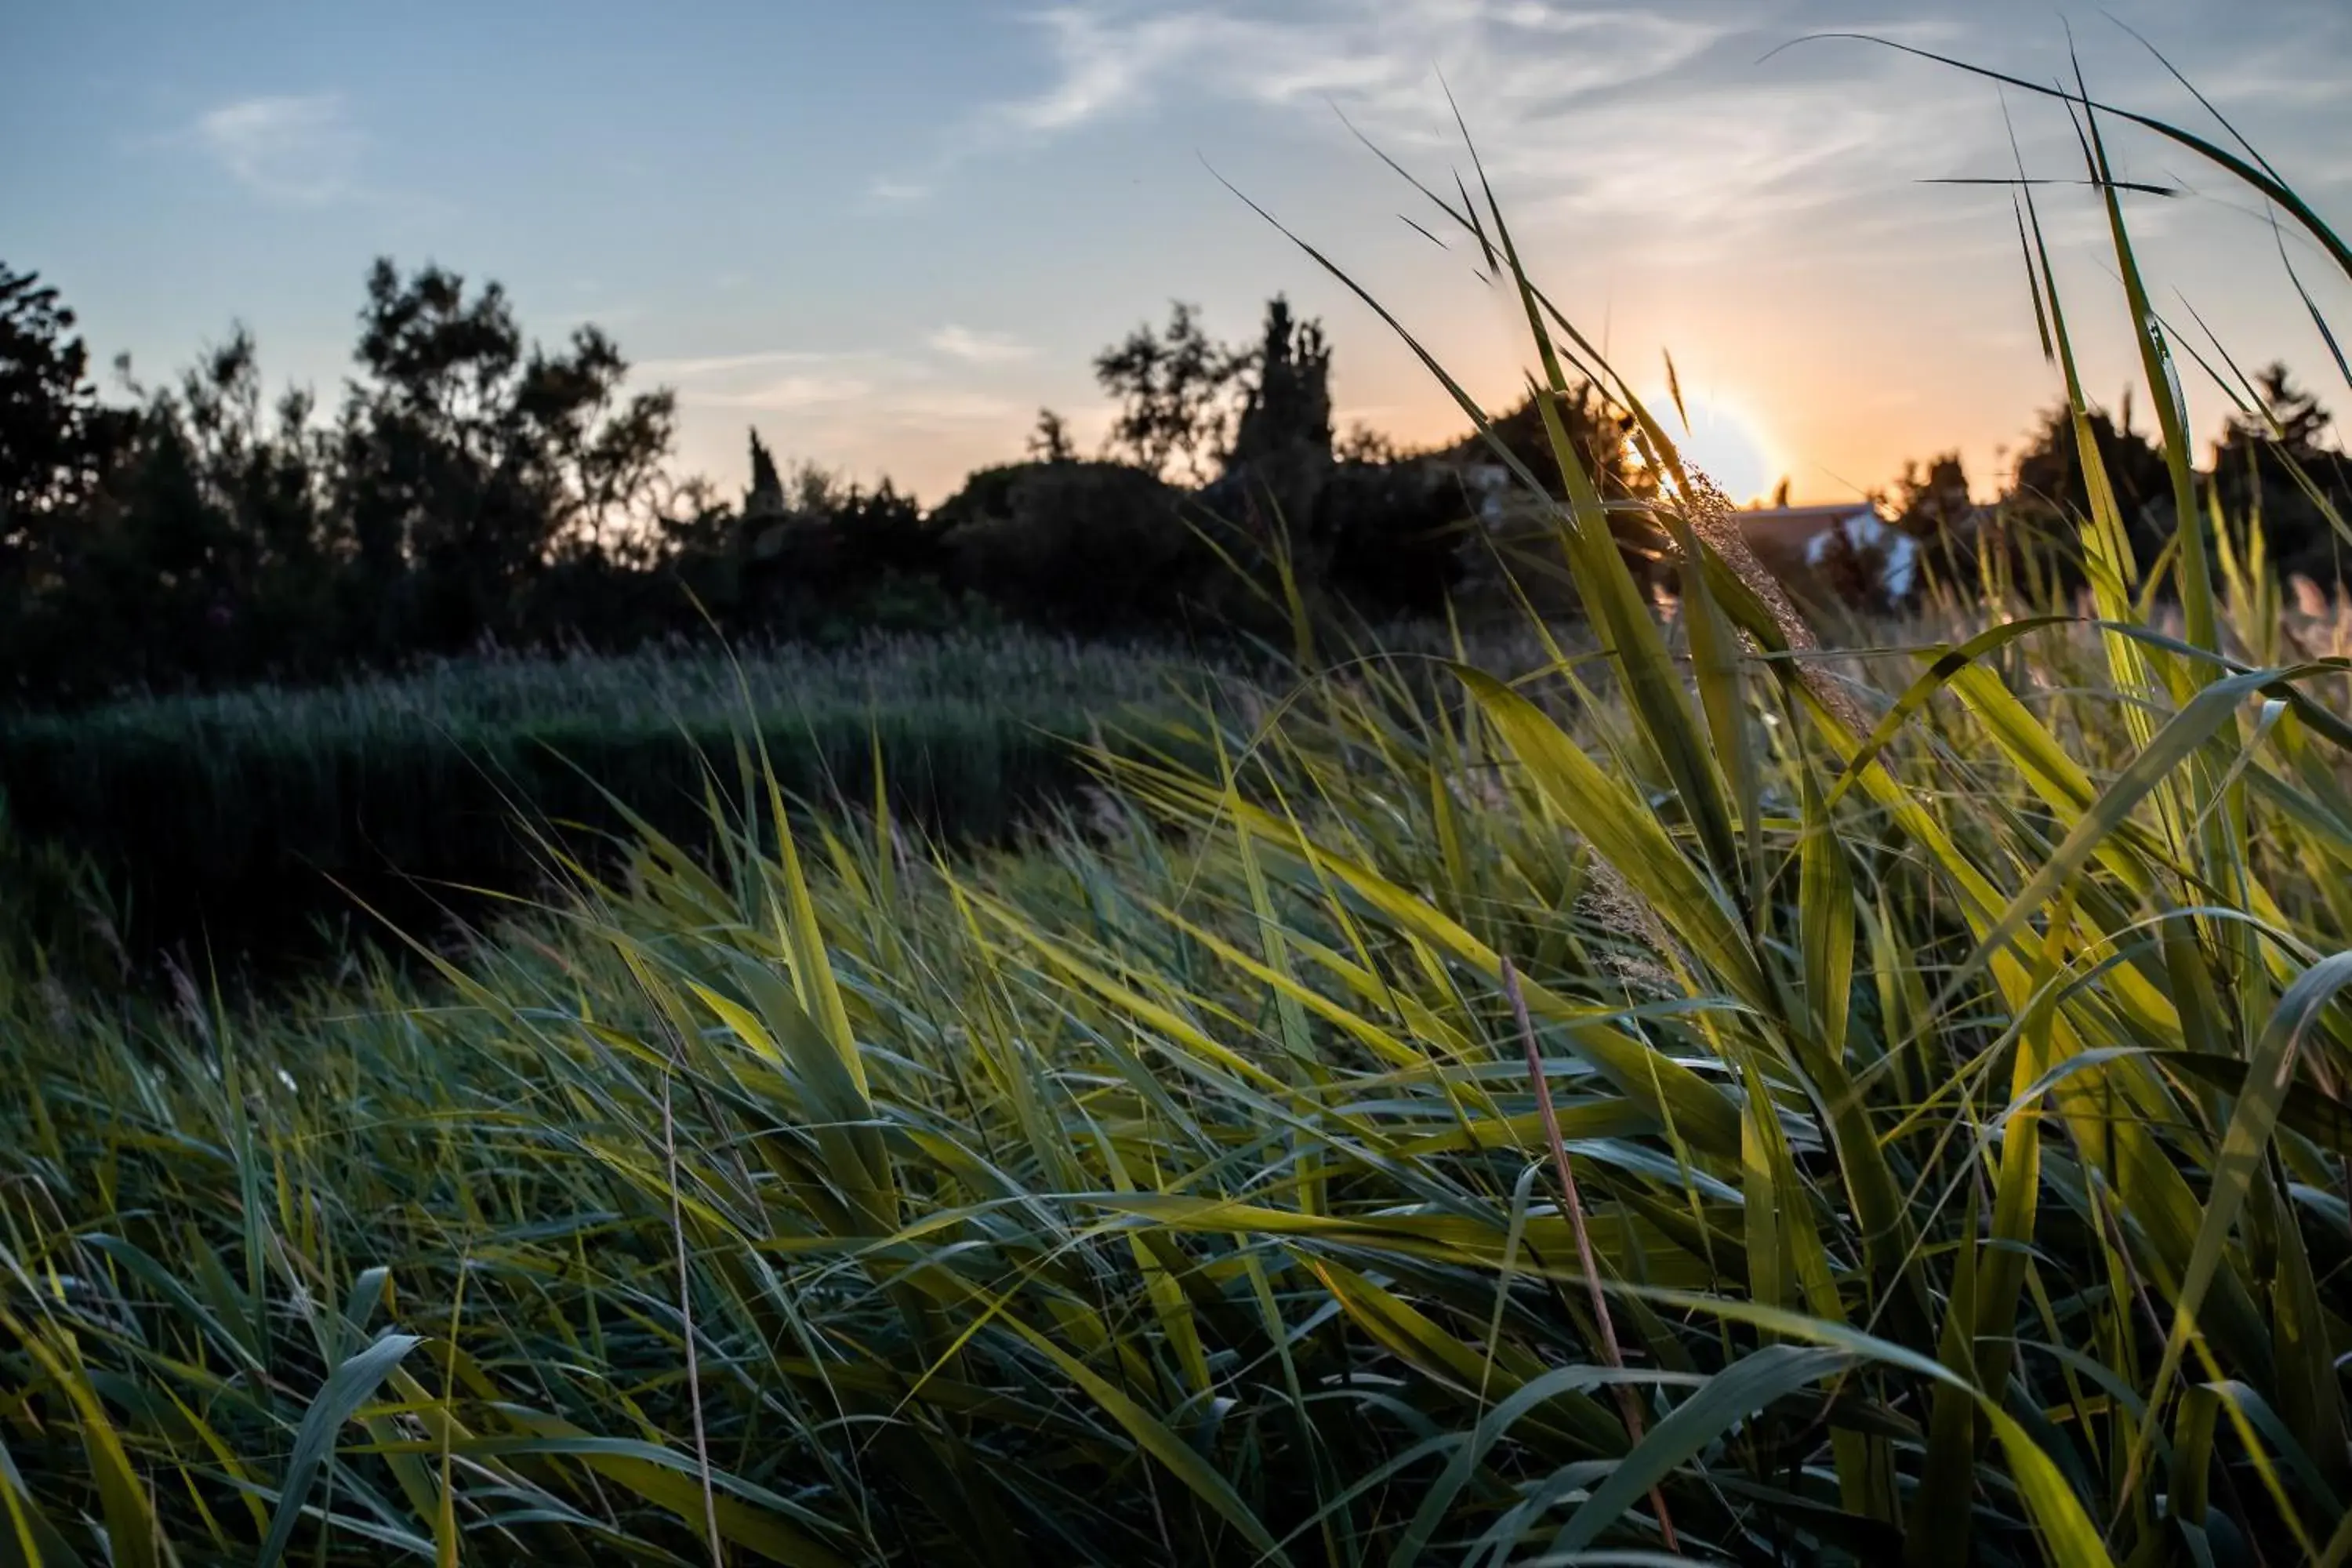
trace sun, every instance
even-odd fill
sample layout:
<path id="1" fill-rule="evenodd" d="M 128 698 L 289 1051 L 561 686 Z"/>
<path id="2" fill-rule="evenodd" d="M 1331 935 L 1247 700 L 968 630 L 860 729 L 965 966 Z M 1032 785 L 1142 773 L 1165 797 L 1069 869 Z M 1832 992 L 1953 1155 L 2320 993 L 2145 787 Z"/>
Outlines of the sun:
<path id="1" fill-rule="evenodd" d="M 1735 504 L 1744 505 L 1766 496 L 1774 487 L 1780 470 L 1769 440 L 1754 419 L 1734 401 L 1723 398 L 1685 398 L 1683 405 L 1689 417 L 1686 431 L 1667 390 L 1661 388 L 1644 395 L 1645 403 L 1680 451 L 1685 462 L 1704 471 Z"/>

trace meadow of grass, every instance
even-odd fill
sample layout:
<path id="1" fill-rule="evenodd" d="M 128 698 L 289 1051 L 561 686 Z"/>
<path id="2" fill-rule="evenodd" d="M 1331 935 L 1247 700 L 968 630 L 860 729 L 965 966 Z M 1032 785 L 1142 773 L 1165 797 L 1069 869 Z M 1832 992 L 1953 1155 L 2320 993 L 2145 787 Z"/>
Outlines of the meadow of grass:
<path id="1" fill-rule="evenodd" d="M 2341 627 L 2287 616 L 2262 565 L 2259 528 L 2194 507 L 2162 563 L 2135 562 L 2084 429 L 2093 504 L 2078 542 L 2095 612 L 2020 602 L 1998 572 L 1941 600 L 1946 636 L 1832 660 L 1745 563 L 1718 501 L 1645 418 L 1686 571 L 1670 625 L 1640 595 L 1570 453 L 1558 540 L 1603 653 L 1563 653 L 1517 677 L 1405 654 L 1309 662 L 1255 698 L 1193 710 L 1167 752 L 1097 755 L 1098 790 L 1018 849 L 936 853 L 886 805 L 794 822 L 777 789 L 765 834 L 716 813 L 707 858 L 646 834 L 629 861 L 438 963 L 436 990 L 377 974 L 244 1011 L 189 983 L 169 1005 L 84 996 L 27 973 L 0 990 L 11 1071 L 0 1215 L 0 1552 L 43 1563 L 469 1561 L 2216 1563 L 2351 1561 L 2352 1152 L 2347 678 Z M 1519 292 L 1552 391 L 1587 349 L 1524 276 L 1493 204 L 1455 213 Z M 2182 491 L 2193 500 L 2165 353 L 2110 190 L 2116 248 Z M 2032 250 L 2035 303 L 2080 414 L 2064 315 Z"/>
<path id="2" fill-rule="evenodd" d="M 545 857 L 540 835 L 563 824 L 621 830 L 635 817 L 683 837 L 703 819 L 709 788 L 741 805 L 737 744 L 757 735 L 781 786 L 799 798 L 872 800 L 877 760 L 898 810 L 943 836 L 1001 838 L 1031 809 L 1084 781 L 1073 750 L 1143 711 L 1169 710 L 1215 673 L 1169 650 L 1078 642 L 1011 630 L 993 635 L 877 636 L 832 648 L 786 645 L 732 657 L 707 647 L 651 649 L 625 656 L 488 656 L 441 661 L 398 677 L 338 686 L 129 698 L 90 711 L 0 716 L 0 786 L 20 835 L 88 855 L 155 940 L 286 938 L 288 921 L 350 906 L 343 888 L 386 897 L 398 879 L 531 892 Z"/>

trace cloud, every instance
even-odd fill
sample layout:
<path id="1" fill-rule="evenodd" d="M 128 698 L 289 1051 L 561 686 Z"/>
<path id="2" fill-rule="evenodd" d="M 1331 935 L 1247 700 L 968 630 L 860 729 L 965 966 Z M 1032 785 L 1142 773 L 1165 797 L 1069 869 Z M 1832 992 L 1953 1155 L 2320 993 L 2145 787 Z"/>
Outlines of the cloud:
<path id="1" fill-rule="evenodd" d="M 640 374 L 666 380 L 684 381 L 722 376 L 743 371 L 791 364 L 817 364 L 870 357 L 858 353 L 772 350 L 709 356 L 659 358 L 639 362 L 636 368 Z"/>
<path id="2" fill-rule="evenodd" d="M 916 200 L 956 165 L 1181 104 L 1237 104 L 1271 112 L 1307 115 L 1333 131 L 1332 102 L 1381 142 L 1400 149 L 1444 142 L 1454 135 L 1444 91 L 1449 86 L 1497 152 L 1508 152 L 1527 132 L 1558 131 L 1570 115 L 1640 95 L 1654 99 L 1661 85 L 1752 27 L 1750 19 L 1697 8 L 1681 15 L 1617 3 L 1570 3 L 1567 0 L 1310 0 L 1280 15 L 1244 14 L 1192 0 L 1076 0 L 1027 18 L 1045 54 L 1045 80 L 1032 91 L 985 105 L 949 132 L 930 168 L 877 183 Z M 1642 126 L 1637 142 L 1670 132 L 1670 124 L 1656 121 Z M 1565 162 L 1556 142 L 1539 154 L 1554 169 Z"/>
<path id="3" fill-rule="evenodd" d="M 1434 78 L 1441 69 L 1469 102 L 1483 102 L 1495 92 L 1556 97 L 1631 87 L 1672 69 L 1741 27 L 1735 22 L 1609 5 L 1543 4 L 1534 0 L 1328 0 L 1289 18 L 1245 17 L 1206 6 L 1141 11 L 1127 6 L 1073 5 L 1040 15 L 1055 75 L 1042 91 L 997 105 L 991 112 L 1000 122 L 1034 132 L 1063 132 L 1115 114 L 1141 110 L 1172 89 L 1264 105 L 1321 108 L 1325 98 L 1339 97 L 1371 111 L 1442 105 Z"/>
<path id="4" fill-rule="evenodd" d="M 240 184 L 264 197 L 306 205 L 325 203 L 356 195 L 355 175 L 364 140 L 351 121 L 340 93 L 254 97 L 222 105 L 200 114 L 189 131 L 194 142 Z"/>
<path id="5" fill-rule="evenodd" d="M 1057 72 L 1055 80 L 1039 94 L 998 104 L 992 113 L 1004 122 L 1043 133 L 1069 130 L 1120 106 L 1136 104 L 1154 77 L 1194 54 L 1221 20 L 1213 16 L 1177 13 L 1123 25 L 1108 24 L 1087 8 L 1069 7 L 1043 14 L 1035 19 L 1050 32 Z"/>
<path id="6" fill-rule="evenodd" d="M 927 340 L 929 347 L 938 353 L 972 364 L 996 364 L 1029 359 L 1036 353 L 1034 347 L 1005 334 L 975 331 L 952 324 L 941 328 Z"/>
<path id="7" fill-rule="evenodd" d="M 1016 419 L 1023 407 L 993 393 L 957 384 L 930 363 L 872 350 L 824 351 L 778 349 L 719 355 L 647 359 L 635 366 L 635 375 L 646 384 L 675 385 L 682 406 L 794 415 L 794 427 L 809 434 L 841 437 L 884 426 L 905 428 L 960 426 Z M 1026 348 L 1002 338 L 950 327 L 933 336 L 934 346 L 945 338 L 976 353 L 964 354 L 965 363 L 983 363 L 1027 353 Z"/>
<path id="8" fill-rule="evenodd" d="M 999 395 L 962 389 L 945 387 L 908 389 L 891 394 L 887 407 L 877 411 L 881 417 L 919 426 L 974 423 L 992 424 L 1025 415 L 1027 406 Z"/>
<path id="9" fill-rule="evenodd" d="M 2039 74 L 2067 39 L 2039 0 L 1992 0 L 1931 17 L 1876 0 L 1294 0 L 1279 7 L 1204 0 L 1063 0 L 1022 19 L 1042 64 L 1035 86 L 981 107 L 945 132 L 930 167 L 896 173 L 873 187 L 917 201 L 958 164 L 1088 134 L 1116 121 L 1238 105 L 1339 136 L 1331 103 L 1387 151 L 1449 186 L 1444 163 L 1463 161 L 1447 91 L 1461 104 L 1490 171 L 1532 219 L 1630 221 L 1664 243 L 1730 247 L 1759 226 L 1864 221 L 1895 190 L 1928 174 L 2004 172 L 2009 159 L 1995 98 L 1982 84 L 1887 49 L 1848 41 L 1778 49 L 1811 32 L 1850 30 Z M 2278 108 L 2283 98 L 2317 100 L 2338 83 L 2342 25 L 2329 24 L 2309 53 L 2221 30 L 2190 0 L 2147 0 L 2143 23 L 2177 46 L 2187 37 L 2219 99 Z M 2172 89 L 2128 36 L 2114 28 L 2084 39 L 2107 83 L 2121 74 L 2158 92 Z M 2016 100 L 2030 153 L 2072 158 L 2071 131 L 2042 146 L 2042 104 Z M 2325 185 L 2340 173 L 2332 163 L 2313 176 Z M 1628 250 L 1627 236 L 1611 235 L 1612 254 Z"/>
<path id="10" fill-rule="evenodd" d="M 695 406 L 736 408 L 774 412 L 799 412 L 863 404 L 875 389 L 869 381 L 850 377 L 800 374 L 777 378 L 738 390 L 708 390 L 688 393 L 681 401 Z"/>

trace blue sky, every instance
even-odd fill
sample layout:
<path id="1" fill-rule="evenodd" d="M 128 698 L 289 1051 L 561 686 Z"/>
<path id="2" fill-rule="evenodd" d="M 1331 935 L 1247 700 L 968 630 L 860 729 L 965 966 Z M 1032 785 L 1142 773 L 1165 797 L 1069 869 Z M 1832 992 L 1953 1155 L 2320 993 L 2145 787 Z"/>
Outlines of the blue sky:
<path id="1" fill-rule="evenodd" d="M 2064 68 L 2068 21 L 2103 97 L 2193 118 L 2196 107 L 2104 12 L 2003 0 L 1964 5 L 1816 0 L 1636 6 L 1533 0 L 1303 0 L 1284 5 L 1120 0 L 1037 6 L 928 2 L 187 6 L 154 0 L 82 0 L 16 9 L 0 66 L 0 139 L 21 153 L 0 167 L 0 256 L 61 286 L 100 359 L 126 350 L 149 381 L 174 373 L 240 320 L 256 331 L 269 377 L 332 391 L 346 373 L 364 270 L 376 254 L 504 281 L 532 333 L 550 340 L 593 320 L 681 401 L 681 465 L 740 486 L 747 425 L 781 450 L 942 496 L 970 468 L 1016 452 L 1041 404 L 1061 408 L 1090 437 L 1105 421 L 1089 356 L 1176 297 L 1199 301 L 1222 336 L 1247 335 L 1265 296 L 1281 289 L 1331 329 L 1339 412 L 1423 440 L 1459 427 L 1442 393 L 1376 320 L 1217 182 L 1221 173 L 1364 279 L 1484 397 L 1507 397 L 1522 361 L 1507 303 L 1397 217 L 1431 216 L 1338 121 L 1335 102 L 1409 167 L 1442 182 L 1465 163 L 1438 79 L 1451 83 L 1542 279 L 1644 385 L 1670 349 L 1727 483 L 1742 491 L 1788 473 L 1800 498 L 1835 498 L 1888 480 L 1904 458 L 1958 446 L 1981 488 L 2054 384 L 2036 349 L 2005 192 L 1923 182 L 2007 172 L 2010 156 L 1994 89 L 1952 71 L 1855 43 L 1818 42 L 1760 58 L 1812 29 L 1861 27 L 2045 79 Z M 2336 0 L 2119 0 L 2111 9 L 2162 47 L 2339 228 L 2352 223 L 2352 8 Z M 2325 389 L 2325 353 L 2280 268 L 2269 228 L 2222 178 L 2146 138 L 2123 139 L 2126 174 L 2197 187 L 2189 200 L 2134 204 L 2165 301 L 2190 300 L 2243 361 L 2283 355 Z M 2051 191 L 2048 215 L 2076 316 L 2112 323 L 2115 283 L 2084 193 Z M 2065 176 L 2080 168 L 2062 112 L 2011 95 L 2033 172 Z M 2130 363 L 2108 330 L 2089 342 L 2093 389 L 2121 388 Z M 2199 429 L 2209 434 L 2223 405 L 2192 383 Z M 2329 280 L 2322 301 L 2352 326 L 2352 292 Z"/>

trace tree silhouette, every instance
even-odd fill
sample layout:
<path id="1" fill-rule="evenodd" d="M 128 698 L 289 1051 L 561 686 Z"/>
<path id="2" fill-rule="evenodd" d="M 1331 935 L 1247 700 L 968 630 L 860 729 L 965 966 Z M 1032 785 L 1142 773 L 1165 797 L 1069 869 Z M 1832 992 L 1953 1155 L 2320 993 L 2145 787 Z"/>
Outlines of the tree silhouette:
<path id="1" fill-rule="evenodd" d="M 1283 296 L 1268 301 L 1258 347 L 1241 360 L 1245 366 L 1242 404 L 1220 478 L 1202 493 L 1209 509 L 1265 538 L 1277 533 L 1288 543 L 1307 533 L 1328 531 L 1309 528 L 1333 471 L 1333 439 L 1328 377 L 1332 353 L 1318 321 L 1297 321 Z"/>
<path id="2" fill-rule="evenodd" d="M 121 419 L 101 409 L 88 378 L 88 351 L 81 337 L 71 335 L 77 318 L 33 272 L 18 273 L 0 262 L 0 581 L 15 581 L 38 569 L 38 558 L 61 547 L 56 531 L 63 515 L 86 498 L 123 432 Z"/>
<path id="3" fill-rule="evenodd" d="M 784 488 L 772 454 L 754 427 L 750 433 L 750 457 L 751 481 L 745 499 L 743 510 L 747 518 L 776 515 L 785 510 Z"/>
<path id="4" fill-rule="evenodd" d="M 2171 481 L 2164 453 L 2157 441 L 2133 428 L 2131 395 L 2126 392 L 2118 421 L 2101 409 L 2091 409 L 2086 417 L 2140 570 L 2147 570 L 2173 529 Z M 2090 501 L 2072 414 L 2062 403 L 2043 412 L 2020 457 L 2007 510 L 2013 515 L 2038 522 L 2053 536 L 2071 539 L 2080 520 L 2089 514 Z"/>
<path id="5" fill-rule="evenodd" d="M 1268 303 L 1259 348 L 1244 362 L 1254 374 L 1240 412 L 1225 468 L 1233 472 L 1276 455 L 1304 451 L 1329 459 L 1333 441 L 1328 379 L 1331 351 L 1318 321 L 1295 321 L 1286 299 L 1278 295 Z"/>
<path id="6" fill-rule="evenodd" d="M 1342 463 L 1389 464 L 1402 460 L 1405 454 L 1396 440 L 1363 421 L 1352 421 L 1349 428 L 1335 443 L 1334 454 Z"/>
<path id="7" fill-rule="evenodd" d="M 1051 463 L 1065 463 L 1076 460 L 1076 451 L 1063 416 L 1050 408 L 1040 408 L 1037 422 L 1026 446 L 1027 456 L 1036 460 Z"/>
<path id="8" fill-rule="evenodd" d="M 1918 538 L 1934 539 L 1948 535 L 1965 526 L 1975 511 L 1965 470 L 1958 452 L 1947 452 L 1930 458 L 1924 468 L 1907 460 L 1896 484 L 1892 504 L 1897 526 Z"/>
<path id="9" fill-rule="evenodd" d="M 2323 582 L 2344 576 L 2342 543 L 2328 515 L 2331 509 L 2338 519 L 2352 518 L 2352 463 L 2325 444 L 2334 420 L 2314 394 L 2297 386 L 2284 363 L 2272 363 L 2253 377 L 2259 405 L 2231 417 L 2213 451 L 2213 476 L 2226 516 L 2241 519 L 2260 515 L 2272 560 L 2282 572 L 2301 574 Z"/>
<path id="10" fill-rule="evenodd" d="M 671 442 L 675 398 L 665 390 L 617 402 L 628 366 L 611 340 L 592 325 L 576 329 L 563 352 L 527 349 L 503 288 L 492 282 L 469 297 L 460 276 L 431 265 L 404 279 L 386 258 L 370 272 L 356 356 L 367 377 L 352 387 L 343 411 L 340 479 L 360 562 L 377 587 L 407 576 L 415 634 L 425 647 L 460 647 L 498 626 L 523 576 L 555 554 L 601 548 L 608 531 L 645 500 Z"/>
<path id="11" fill-rule="evenodd" d="M 210 683 L 261 674 L 297 678 L 496 638 L 641 633 L 652 611 L 655 567 L 688 543 L 714 540 L 705 493 L 664 478 L 674 408 L 667 392 L 624 396 L 626 363 L 609 337 L 584 326 L 554 350 L 527 343 L 504 291 L 431 266 L 405 277 L 385 259 L 369 274 L 352 379 L 331 420 L 304 389 L 266 397 L 256 343 L 241 327 L 175 382 L 152 392 L 130 382 L 134 408 L 100 405 L 70 312 L 32 276 L 0 268 L 0 663 L 25 696 L 70 701 L 124 683 Z M 682 499 L 698 510 L 692 526 L 667 527 L 656 512 Z"/>
<path id="12" fill-rule="evenodd" d="M 327 414 L 307 390 L 268 395 L 253 338 L 238 328 L 182 376 L 120 408 L 99 400 L 71 311 L 34 276 L 0 268 L 0 664 L 21 699 L 77 701 L 121 686 L 310 679 L 481 643 L 625 645 L 717 622 L 732 635 L 833 637 L 863 625 L 919 626 L 1008 613 L 1077 629 L 1234 626 L 1260 610 L 1231 580 L 1231 566 L 1284 550 L 1309 613 L 1434 614 L 1459 586 L 1475 605 L 1496 562 L 1541 585 L 1549 527 L 1498 488 L 1495 444 L 1557 498 L 1565 488 L 1540 409 L 1526 398 L 1459 443 L 1411 457 L 1361 427 L 1334 443 L 1328 339 L 1277 295 L 1248 346 L 1214 342 L 1187 303 L 1095 357 L 1097 377 L 1117 403 L 1108 446 L 1126 461 L 1081 461 L 1065 420 L 1041 409 L 1025 461 L 983 470 L 933 512 L 886 481 L 866 488 L 810 463 L 781 464 L 757 429 L 748 433 L 750 487 L 735 498 L 664 475 L 675 410 L 667 392 L 630 395 L 618 345 L 591 325 L 548 347 L 530 342 L 504 289 L 432 265 L 406 272 L 383 259 L 368 274 L 352 375 Z M 2326 512 L 2352 508 L 2352 480 L 2319 402 L 2273 366 L 2214 447 L 2213 492 L 2233 516 L 2260 510 L 2279 566 L 2331 577 L 2337 542 Z M 1671 567 L 1671 543 L 1647 515 L 1658 479 L 1633 448 L 1629 416 L 1596 386 L 1579 384 L 1559 404 L 1574 455 L 1611 502 L 1611 528 L 1637 574 Z M 2129 402 L 2088 422 L 2145 571 L 2169 532 L 2170 484 L 2161 450 L 2132 424 Z M 2066 541 L 2089 500 L 2069 412 L 2041 415 L 2004 511 L 2043 518 Z M 1891 505 L 1914 537 L 1948 535 L 1976 515 L 1958 456 L 1906 466 Z"/>
<path id="13" fill-rule="evenodd" d="M 1111 429 L 1106 455 L 1131 463 L 1157 476 L 1201 480 L 1223 456 L 1227 429 L 1232 420 L 1231 394 L 1252 364 L 1253 355 L 1213 342 L 1200 326 L 1197 305 L 1172 302 L 1168 327 L 1157 333 L 1146 323 L 1096 358 L 1097 381 L 1120 405 Z"/>
<path id="14" fill-rule="evenodd" d="M 1630 415 L 1612 406 L 1607 396 L 1591 382 L 1579 382 L 1559 403 L 1559 414 L 1572 447 L 1606 498 L 1648 500 L 1658 492 L 1654 475 L 1630 454 L 1626 439 L 1633 425 Z M 1490 418 L 1486 433 L 1475 432 L 1462 438 L 1444 455 L 1456 462 L 1485 463 L 1495 461 L 1493 447 L 1497 443 L 1556 498 L 1565 495 L 1564 480 L 1535 395 L 1530 391 L 1507 411 Z"/>

